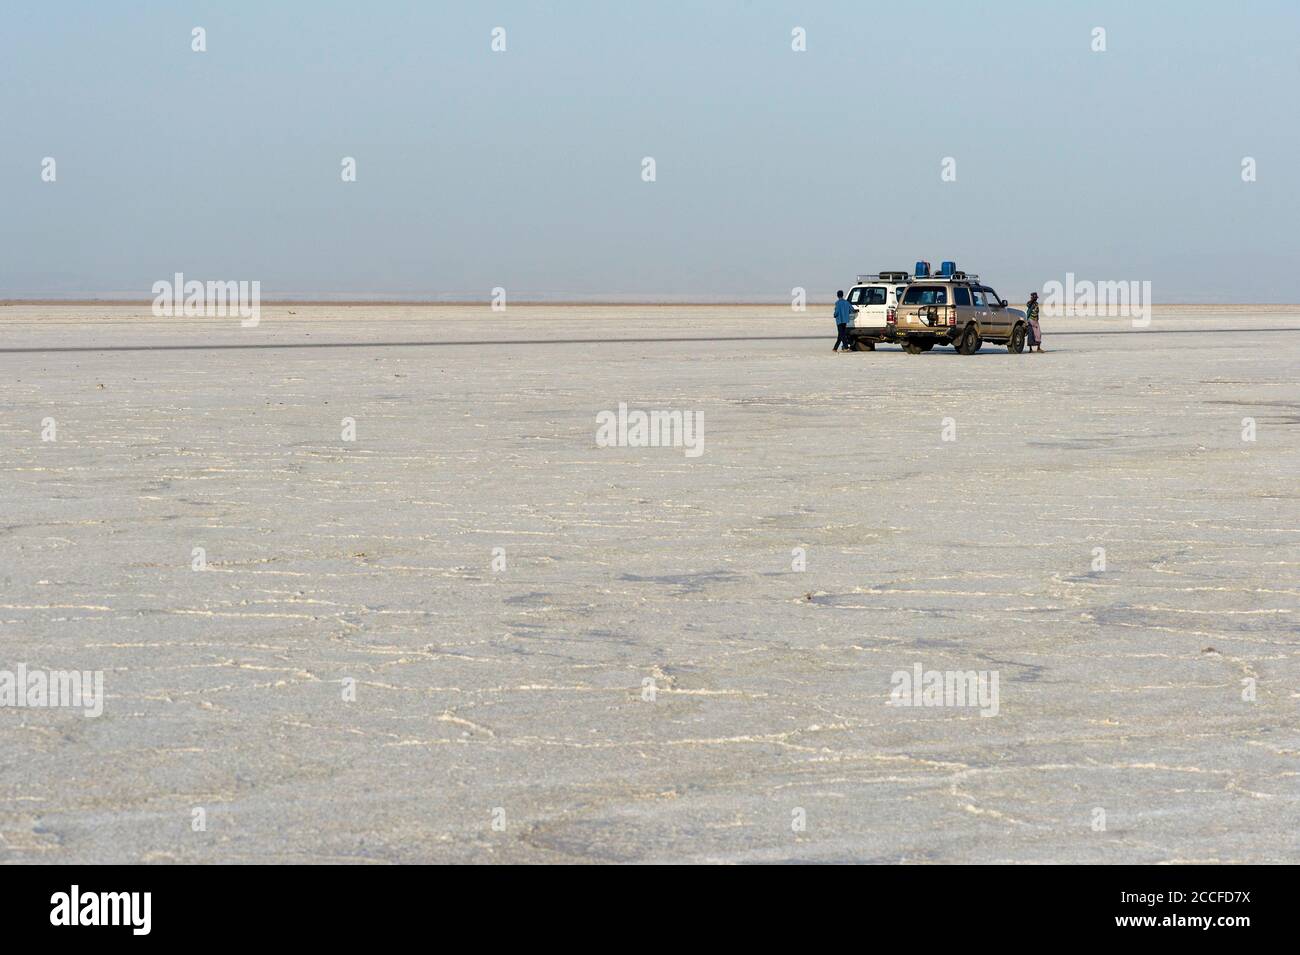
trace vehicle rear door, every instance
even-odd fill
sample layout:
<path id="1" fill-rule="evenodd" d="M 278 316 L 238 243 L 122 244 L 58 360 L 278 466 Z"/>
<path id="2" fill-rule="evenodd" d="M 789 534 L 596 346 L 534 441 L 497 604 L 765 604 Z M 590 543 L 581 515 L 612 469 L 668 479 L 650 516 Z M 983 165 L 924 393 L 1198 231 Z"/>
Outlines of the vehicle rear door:
<path id="1" fill-rule="evenodd" d="M 857 286 L 850 291 L 849 301 L 856 309 L 856 313 L 850 323 L 851 327 L 859 330 L 882 331 L 886 328 L 886 317 L 889 288 L 883 285 Z"/>
<path id="2" fill-rule="evenodd" d="M 900 333 L 908 331 L 933 331 L 938 329 L 928 323 L 928 316 L 932 314 L 937 318 L 941 318 L 946 312 L 946 307 L 949 303 L 949 288 L 945 285 L 914 284 L 909 286 L 904 296 L 904 305 L 897 312 L 897 328 Z"/>
<path id="3" fill-rule="evenodd" d="M 953 295 L 956 308 L 956 328 L 962 328 L 972 319 L 979 320 L 973 301 L 970 288 L 963 285 L 956 285 L 953 289 Z"/>

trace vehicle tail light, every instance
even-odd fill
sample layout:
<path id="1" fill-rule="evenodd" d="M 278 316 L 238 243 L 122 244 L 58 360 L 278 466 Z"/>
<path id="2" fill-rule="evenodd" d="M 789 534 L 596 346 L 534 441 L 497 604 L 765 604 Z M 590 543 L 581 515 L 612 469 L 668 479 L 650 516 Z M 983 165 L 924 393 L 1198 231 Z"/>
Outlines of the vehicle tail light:
<path id="1" fill-rule="evenodd" d="M 955 310 L 948 315 L 947 322 L 948 326 L 955 326 L 956 322 L 956 317 Z"/>
<path id="2" fill-rule="evenodd" d="M 887 310 L 887 319 L 886 317 L 887 324 L 896 324 L 896 307 L 889 307 Z"/>

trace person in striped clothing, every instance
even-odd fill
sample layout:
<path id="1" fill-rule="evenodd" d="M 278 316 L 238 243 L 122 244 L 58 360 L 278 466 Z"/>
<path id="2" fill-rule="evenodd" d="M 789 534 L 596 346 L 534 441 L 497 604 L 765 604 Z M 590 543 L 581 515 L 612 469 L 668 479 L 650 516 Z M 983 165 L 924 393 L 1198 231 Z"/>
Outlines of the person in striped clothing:
<path id="1" fill-rule="evenodd" d="M 1033 352 L 1036 345 L 1040 354 L 1043 350 L 1041 346 L 1042 336 L 1039 320 L 1040 309 L 1037 291 L 1029 295 L 1029 300 L 1026 305 L 1026 316 L 1029 326 L 1030 332 L 1027 351 Z"/>

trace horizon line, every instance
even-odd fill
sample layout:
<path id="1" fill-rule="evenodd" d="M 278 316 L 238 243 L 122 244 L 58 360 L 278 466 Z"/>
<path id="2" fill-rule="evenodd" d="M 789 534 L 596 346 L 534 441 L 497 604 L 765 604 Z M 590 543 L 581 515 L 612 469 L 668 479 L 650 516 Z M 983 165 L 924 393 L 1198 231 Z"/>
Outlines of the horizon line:
<path id="1" fill-rule="evenodd" d="M 507 307 L 574 307 L 628 306 L 647 307 L 711 307 L 754 306 L 790 308 L 790 302 L 737 298 L 733 299 L 520 299 L 507 302 Z M 259 299 L 259 306 L 310 306 L 475 307 L 492 309 L 492 301 L 485 299 L 456 299 L 452 300 L 371 298 L 367 299 L 319 299 Z M 132 307 L 152 307 L 154 298 L 128 299 L 90 297 L 86 298 L 0 298 L 0 307 L 86 305 Z M 1300 307 L 1300 301 L 1286 302 L 1236 302 L 1173 302 L 1151 303 L 1151 308 L 1287 308 Z M 832 305 L 835 299 L 808 301 L 806 305 Z M 1075 310 L 1067 307 L 1066 314 Z"/>

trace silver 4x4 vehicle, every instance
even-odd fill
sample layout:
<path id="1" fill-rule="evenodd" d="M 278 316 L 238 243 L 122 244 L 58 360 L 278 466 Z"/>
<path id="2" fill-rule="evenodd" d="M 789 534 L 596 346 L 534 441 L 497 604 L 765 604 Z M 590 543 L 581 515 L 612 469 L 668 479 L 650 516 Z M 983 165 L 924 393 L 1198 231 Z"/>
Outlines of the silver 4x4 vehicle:
<path id="1" fill-rule="evenodd" d="M 912 355 L 931 350 L 936 344 L 953 346 L 963 355 L 975 354 L 984 342 L 1003 344 L 1013 353 L 1022 353 L 1026 340 L 1027 326 L 1024 311 L 1011 307 L 975 275 L 956 271 L 949 262 L 938 276 L 917 275 L 907 289 L 893 316 L 893 337 Z"/>
<path id="2" fill-rule="evenodd" d="M 878 273 L 858 275 L 856 283 L 848 293 L 847 300 L 854 308 L 854 315 L 849 324 L 848 336 L 855 351 L 874 350 L 876 342 L 893 340 L 893 325 L 889 319 L 902 299 L 912 275 L 907 271 L 886 271 Z"/>

